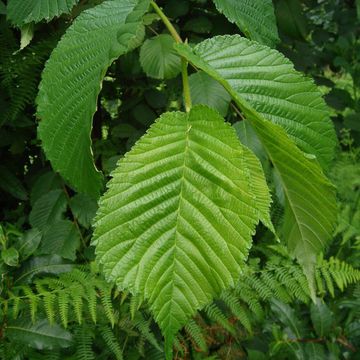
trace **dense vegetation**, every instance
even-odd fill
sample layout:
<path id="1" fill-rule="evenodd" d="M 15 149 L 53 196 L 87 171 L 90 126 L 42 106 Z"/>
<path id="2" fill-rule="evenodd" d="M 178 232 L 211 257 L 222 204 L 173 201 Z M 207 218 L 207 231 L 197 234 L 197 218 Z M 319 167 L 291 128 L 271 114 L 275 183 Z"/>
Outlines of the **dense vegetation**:
<path id="1" fill-rule="evenodd" d="M 360 1 L 320 0 L 149 0 L 1 0 L 0 5 L 0 169 L 0 359 L 251 359 L 358 359 L 360 345 Z"/>

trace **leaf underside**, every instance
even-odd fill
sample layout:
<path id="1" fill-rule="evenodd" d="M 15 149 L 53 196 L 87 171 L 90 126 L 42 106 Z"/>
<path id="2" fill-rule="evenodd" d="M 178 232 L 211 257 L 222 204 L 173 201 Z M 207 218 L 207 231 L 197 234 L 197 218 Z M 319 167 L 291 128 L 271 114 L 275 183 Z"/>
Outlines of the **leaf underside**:
<path id="1" fill-rule="evenodd" d="M 274 48 L 279 41 L 275 15 L 272 0 L 213 0 L 218 11 L 224 14 L 230 22 L 235 23 L 244 34 L 251 39 Z"/>
<path id="2" fill-rule="evenodd" d="M 251 244 L 251 239 L 260 216 L 256 204 L 256 198 L 250 183 L 248 164 L 250 151 L 241 146 L 234 131 L 217 112 L 207 107 L 198 105 L 189 114 L 179 113 L 167 113 L 161 116 L 147 133 L 119 163 L 112 176 L 107 193 L 102 197 L 95 223 L 94 242 L 98 259 L 108 280 L 115 281 L 120 288 L 128 288 L 132 293 L 144 295 L 166 339 L 166 347 L 169 355 L 174 335 L 196 311 L 205 305 L 224 288 L 234 284 L 239 275 Z M 271 200 L 269 195 L 262 200 L 268 212 Z M 252 171 L 260 174 L 263 170 L 252 163 Z"/>
<path id="3" fill-rule="evenodd" d="M 336 203 L 335 190 L 323 174 L 322 170 L 315 158 L 304 153 L 294 144 L 293 139 L 301 147 L 311 148 L 325 162 L 329 162 L 333 152 L 334 142 L 332 138 L 333 131 L 324 114 L 322 101 L 313 84 L 303 77 L 299 77 L 287 61 L 273 50 L 236 36 L 226 36 L 212 39 L 198 45 L 193 51 L 186 45 L 177 45 L 178 51 L 197 67 L 215 78 L 227 89 L 257 134 L 280 177 L 287 200 L 285 238 L 290 248 L 302 265 L 307 276 L 314 296 L 313 273 L 317 254 L 324 250 L 332 238 L 333 227 L 336 221 Z M 287 100 L 282 99 L 281 78 L 285 87 L 288 82 L 293 83 L 294 87 L 288 87 Z M 253 82 L 260 85 L 258 93 L 249 94 Z M 281 118 L 277 119 L 271 116 L 271 112 L 281 114 Z M 292 117 L 298 110 L 303 117 Z M 273 80 L 266 80 L 274 78 L 273 70 L 280 84 Z M 319 130 L 311 141 L 315 129 Z M 303 113 L 307 102 L 307 114 Z M 262 112 L 267 106 L 267 113 Z M 326 139 L 320 129 L 327 135 Z M 251 66 L 245 63 L 255 63 Z M 271 58 L 274 63 L 272 69 Z M 257 55 L 261 54 L 261 60 Z M 241 80 L 246 76 L 247 80 Z M 288 99 L 293 99 L 294 103 Z M 250 60 L 254 57 L 255 61 Z"/>
<path id="4" fill-rule="evenodd" d="M 7 8 L 7 15 L 9 20 L 15 25 L 20 26 L 33 22 L 39 22 L 43 20 L 49 21 L 55 17 L 59 16 L 65 13 L 69 13 L 74 6 L 80 1 L 78 0 L 9 0 Z"/>
<path id="5" fill-rule="evenodd" d="M 97 98 L 101 88 L 101 83 L 107 69 L 113 60 L 137 46 L 143 32 L 143 26 L 140 21 L 148 6 L 149 0 L 115 0 L 105 2 L 89 10 L 83 12 L 70 27 L 53 52 L 44 70 L 37 100 L 38 108 L 37 114 L 40 119 L 39 133 L 45 152 L 53 167 L 57 171 L 77 190 L 95 197 L 99 195 L 102 185 L 102 177 L 95 167 L 92 154 L 90 136 L 92 124 L 92 117 L 96 110 Z"/>

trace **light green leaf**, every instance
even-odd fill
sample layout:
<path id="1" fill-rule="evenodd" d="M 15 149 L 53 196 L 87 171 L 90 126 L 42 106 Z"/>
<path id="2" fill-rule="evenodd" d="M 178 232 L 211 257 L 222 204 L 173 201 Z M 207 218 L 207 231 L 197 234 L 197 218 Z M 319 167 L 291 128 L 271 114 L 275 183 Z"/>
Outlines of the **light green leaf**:
<path id="1" fill-rule="evenodd" d="M 297 140 L 303 147 L 312 148 L 319 158 L 330 161 L 333 152 L 334 142 L 332 138 L 333 130 L 327 119 L 323 102 L 313 83 L 297 74 L 288 62 L 275 51 L 236 36 L 215 37 L 198 45 L 193 52 L 187 45 L 177 45 L 178 51 L 197 67 L 208 73 L 220 82 L 230 93 L 261 141 L 280 178 L 287 200 L 286 240 L 290 249 L 302 265 L 308 278 L 313 299 L 315 295 L 314 284 L 314 269 L 317 255 L 326 248 L 332 238 L 332 232 L 336 219 L 336 200 L 334 188 L 323 174 L 317 161 L 298 149 L 291 139 Z M 283 100 L 283 89 L 277 84 L 282 79 L 284 87 L 289 91 Z M 278 115 L 269 117 L 274 123 L 266 119 L 270 112 Z M 292 134 L 290 138 L 280 124 Z M 321 128 L 329 138 L 324 138 Z M 261 89 L 255 93 L 255 85 Z M 248 63 L 255 63 L 251 67 Z M 253 94 L 250 94 L 253 85 Z M 302 116 L 307 117 L 305 122 Z M 293 86 L 287 86 L 288 82 Z M 256 70 L 261 77 L 257 76 Z M 266 84 L 262 89 L 262 84 Z"/>
<path id="2" fill-rule="evenodd" d="M 64 13 L 69 13 L 73 7 L 73 6 L 77 4 L 79 0 L 8 0 L 8 6 L 7 8 L 8 18 L 14 25 L 21 26 L 33 22 L 39 22 L 43 20 L 49 21 L 55 17 L 59 16 Z"/>
<path id="3" fill-rule="evenodd" d="M 115 59 L 139 45 L 144 31 L 141 19 L 148 7 L 150 0 L 115 0 L 105 2 L 91 9 L 84 11 L 74 22 L 67 31 L 52 54 L 44 69 L 37 99 L 38 107 L 38 117 L 40 118 L 39 133 L 46 154 L 55 170 L 59 172 L 78 191 L 87 193 L 94 197 L 98 196 L 102 187 L 102 177 L 95 167 L 92 154 L 90 134 L 93 114 L 96 110 L 97 98 L 101 88 L 101 83 L 108 67 Z"/>
<path id="4" fill-rule="evenodd" d="M 41 232 L 36 228 L 34 228 L 23 234 L 23 235 L 19 240 L 19 246 L 18 250 L 23 260 L 24 259 L 25 259 L 32 255 L 38 247 L 40 243 L 42 236 Z"/>
<path id="5" fill-rule="evenodd" d="M 263 44 L 273 47 L 279 42 L 279 40 L 272 0 L 213 0 L 219 12 L 223 13 L 229 21 L 236 24 L 245 35 L 251 39 Z"/>
<path id="6" fill-rule="evenodd" d="M 64 212 L 65 212 L 67 205 L 67 200 L 64 191 L 60 190 L 52 190 L 41 197 L 36 201 L 30 213 L 29 217 L 29 221 L 32 226 L 42 231 L 46 229 L 50 226 L 55 222 L 61 219 Z"/>
<path id="7" fill-rule="evenodd" d="M 325 168 L 329 166 L 333 158 L 336 141 L 335 131 L 329 117 L 328 109 L 319 91 L 313 81 L 294 70 L 293 64 L 280 53 L 265 46 L 234 35 L 235 36 L 218 36 L 207 40 L 199 44 L 191 51 L 188 45 L 176 45 L 181 54 L 188 56 L 191 61 L 201 63 L 201 67 L 205 67 L 211 76 L 221 78 L 241 100 L 242 103 L 246 103 L 262 117 L 284 128 L 290 137 L 304 152 L 316 155 L 321 165 Z"/>
<path id="8" fill-rule="evenodd" d="M 43 237 L 39 253 L 42 254 L 56 254 L 61 256 L 66 259 L 75 260 L 76 258 L 76 251 L 80 244 L 80 239 L 79 234 L 75 225 L 71 221 L 67 220 L 60 220 L 52 225 L 44 234 Z"/>
<path id="9" fill-rule="evenodd" d="M 57 324 L 50 325 L 47 320 L 43 319 L 33 324 L 30 321 L 26 322 L 22 320 L 15 321 L 9 324 L 6 328 L 6 336 L 12 341 L 21 343 L 39 350 L 47 349 L 51 350 L 55 348 L 68 348 L 72 343 L 72 338 L 71 333 L 65 330 Z"/>
<path id="10" fill-rule="evenodd" d="M 102 264 L 107 280 L 116 282 L 119 287 L 144 296 L 165 336 L 167 357 L 170 358 L 172 343 L 175 334 L 197 310 L 204 306 L 223 289 L 233 284 L 239 277 L 242 265 L 247 257 L 255 227 L 259 220 L 258 211 L 255 206 L 255 197 L 250 186 L 249 172 L 247 168 L 247 153 L 239 142 L 233 129 L 212 109 L 198 105 L 187 114 L 177 112 L 163 114 L 147 133 L 119 163 L 109 184 L 109 189 L 101 200 L 95 223 L 95 233 L 93 243 L 96 247 L 97 259 Z"/>
<path id="11" fill-rule="evenodd" d="M 34 27 L 33 23 L 29 23 L 31 24 L 26 24 L 21 27 L 21 33 L 20 46 L 20 50 L 22 50 L 29 45 L 33 38 L 34 34 Z"/>
<path id="12" fill-rule="evenodd" d="M 143 69 L 148 76 L 157 79 L 169 79 L 178 75 L 181 71 L 181 60 L 174 48 L 174 39 L 169 34 L 161 34 L 145 41 L 140 50 L 140 62 Z"/>
<path id="13" fill-rule="evenodd" d="M 231 99 L 231 98 L 227 91 L 215 80 L 204 72 L 198 72 L 193 74 L 189 77 L 189 81 L 192 101 L 193 105 L 199 104 L 203 104 L 215 109 L 223 116 L 226 116 Z"/>
<path id="14" fill-rule="evenodd" d="M 6 264 L 9 266 L 14 267 L 18 265 L 19 259 L 19 254 L 18 252 L 15 248 L 11 247 L 12 248 L 4 249 L 1 252 L 1 257 L 5 264 Z"/>

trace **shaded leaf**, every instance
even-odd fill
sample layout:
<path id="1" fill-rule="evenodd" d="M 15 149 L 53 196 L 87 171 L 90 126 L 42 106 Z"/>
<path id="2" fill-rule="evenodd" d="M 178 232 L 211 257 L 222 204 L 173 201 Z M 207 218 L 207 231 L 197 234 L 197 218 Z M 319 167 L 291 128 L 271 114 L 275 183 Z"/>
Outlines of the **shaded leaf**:
<path id="1" fill-rule="evenodd" d="M 60 190 L 52 190 L 41 197 L 36 201 L 30 213 L 29 217 L 29 221 L 32 226 L 42 231 L 46 229 L 50 226 L 55 222 L 61 219 L 66 209 L 67 205 L 67 200 L 64 191 Z"/>
<path id="2" fill-rule="evenodd" d="M 178 75 L 181 71 L 181 59 L 173 47 L 174 43 L 174 39 L 169 34 L 161 34 L 149 39 L 147 39 L 141 47 L 140 52 L 140 62 L 143 69 L 148 76 L 157 79 L 169 79 Z"/>
<path id="3" fill-rule="evenodd" d="M 226 116 L 231 99 L 231 98 L 227 91 L 215 80 L 204 72 L 199 72 L 191 75 L 189 78 L 191 97 L 193 105 L 199 104 L 203 104 L 215 109 L 223 116 Z"/>
<path id="4" fill-rule="evenodd" d="M 59 172 L 77 190 L 97 198 L 102 187 L 102 177 L 95 167 L 92 154 L 90 137 L 93 115 L 96 110 L 97 98 L 101 88 L 101 83 L 108 67 L 115 59 L 138 46 L 144 31 L 141 21 L 142 16 L 148 8 L 149 0 L 115 0 L 105 2 L 81 13 L 67 31 L 52 54 L 43 72 L 37 100 L 38 106 L 38 116 L 41 120 L 39 127 L 39 135 L 46 154 L 55 170 Z M 91 59 L 91 67 L 86 59 Z"/>
<path id="5" fill-rule="evenodd" d="M 30 322 L 26 322 L 21 320 L 10 323 L 6 328 L 6 336 L 12 341 L 16 343 L 19 342 L 23 344 L 40 350 L 47 349 L 68 348 L 72 343 L 72 338 L 71 333 L 65 330 L 57 324 L 50 325 L 47 320 L 43 319 L 33 324 Z"/>
<path id="6" fill-rule="evenodd" d="M 18 250 L 23 260 L 24 259 L 25 259 L 32 255 L 36 250 L 41 242 L 42 234 L 37 228 L 34 228 L 24 233 L 22 237 L 19 240 L 19 245 Z"/>
<path id="7" fill-rule="evenodd" d="M 39 252 L 42 254 L 56 254 L 66 259 L 75 260 L 76 258 L 76 251 L 80 244 L 80 239 L 78 231 L 75 225 L 71 221 L 67 220 L 61 220 L 51 225 L 48 229 L 44 234 Z"/>

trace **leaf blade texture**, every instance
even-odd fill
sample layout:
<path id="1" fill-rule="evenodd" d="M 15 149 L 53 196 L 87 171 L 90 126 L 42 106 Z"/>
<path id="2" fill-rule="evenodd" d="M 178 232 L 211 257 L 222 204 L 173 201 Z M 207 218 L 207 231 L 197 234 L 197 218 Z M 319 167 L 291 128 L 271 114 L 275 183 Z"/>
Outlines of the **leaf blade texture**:
<path id="1" fill-rule="evenodd" d="M 279 38 L 277 28 L 273 4 L 271 0 L 244 0 L 240 1 L 236 0 L 213 0 L 218 11 L 224 14 L 230 22 L 235 23 L 244 34 L 251 39 L 263 44 L 273 47 L 279 42 Z"/>
<path id="2" fill-rule="evenodd" d="M 143 29 L 141 19 L 148 6 L 148 0 L 116 0 L 105 2 L 89 10 L 83 12 L 70 27 L 53 52 L 45 67 L 39 89 L 37 114 L 40 120 L 38 131 L 45 152 L 53 167 L 57 171 L 77 190 L 88 194 L 96 198 L 102 187 L 102 176 L 95 166 L 91 146 L 91 132 L 92 118 L 96 110 L 97 98 L 101 88 L 101 82 L 109 65 L 118 57 L 138 45 L 138 40 L 142 35 Z"/>
<path id="3" fill-rule="evenodd" d="M 243 93 L 243 89 L 237 81 L 244 69 L 238 67 L 242 56 L 249 60 L 254 52 L 254 45 L 257 50 L 261 45 L 251 42 L 238 36 L 217 37 L 200 44 L 192 50 L 186 45 L 175 45 L 181 55 L 185 57 L 198 68 L 206 72 L 220 82 L 229 92 L 255 131 L 279 175 L 287 199 L 285 237 L 289 248 L 297 258 L 307 276 L 312 293 L 312 297 L 315 298 L 314 274 L 317 255 L 321 253 L 331 241 L 333 228 L 336 221 L 336 202 L 335 189 L 325 176 L 315 157 L 305 153 L 298 148 L 295 143 L 303 145 L 303 141 L 297 141 L 298 133 L 302 134 L 303 125 L 296 133 L 298 121 L 293 123 L 295 131 L 292 136 L 287 134 L 291 130 L 283 124 L 270 121 L 260 110 L 256 101 L 256 94 L 250 99 Z M 325 140 L 320 132 L 317 136 L 317 142 L 322 145 L 317 152 L 319 158 L 322 153 L 323 162 L 330 161 L 333 152 L 334 144 L 331 137 Z M 311 127 L 315 117 L 315 124 L 321 124 L 328 134 L 333 134 L 326 117 L 319 120 L 309 111 L 310 115 L 306 120 L 305 126 Z M 307 101 L 311 98 L 322 107 L 322 103 L 319 99 L 320 95 L 310 84 L 309 95 L 304 97 Z M 274 57 L 275 64 L 281 59 L 273 49 L 262 47 L 261 51 L 268 55 L 264 60 Z M 290 79 L 297 78 L 289 66 L 288 62 L 282 59 L 286 66 L 283 77 L 290 71 Z M 216 57 L 218 53 L 222 60 L 215 60 L 207 55 L 210 48 L 210 43 Z M 299 99 L 298 94 L 304 95 L 303 89 L 295 88 L 292 96 Z M 229 51 L 227 60 L 225 60 L 221 50 L 224 43 Z M 279 104 L 271 96 L 266 99 L 271 104 Z M 242 44 L 244 53 L 239 52 L 237 44 Z M 309 132 L 304 132 L 306 141 Z M 311 146 L 309 140 L 307 146 Z M 274 70 L 269 69 L 269 73 Z"/>
<path id="4" fill-rule="evenodd" d="M 102 197 L 95 223 L 95 233 L 93 243 L 96 247 L 97 259 L 102 264 L 105 275 L 109 281 L 115 281 L 120 288 L 126 288 L 135 294 L 141 294 L 148 300 L 151 309 L 165 336 L 168 357 L 174 335 L 198 309 L 204 306 L 225 287 L 232 285 L 239 275 L 251 243 L 251 238 L 259 219 L 252 190 L 250 186 L 244 149 L 238 141 L 234 129 L 227 125 L 217 112 L 207 107 L 198 105 L 192 109 L 189 115 L 182 113 L 168 113 L 161 116 L 148 132 L 119 163 L 109 184 L 109 191 Z"/>
<path id="5" fill-rule="evenodd" d="M 80 1 L 78 0 L 8 0 L 7 13 L 8 18 L 14 25 L 19 26 L 33 22 L 37 23 L 45 19 L 48 22 L 54 18 L 59 16 L 65 13 L 69 13 L 74 6 Z"/>
<path id="6" fill-rule="evenodd" d="M 336 142 L 335 132 L 329 117 L 329 111 L 319 91 L 313 81 L 294 70 L 292 63 L 277 51 L 248 40 L 237 35 L 231 36 L 217 36 L 202 42 L 195 47 L 193 51 L 197 58 L 201 58 L 208 71 L 214 71 L 229 85 L 243 101 L 245 101 L 264 118 L 284 128 L 289 136 L 304 152 L 315 155 L 322 166 L 327 169 L 333 159 Z M 176 49 L 190 49 L 185 45 L 176 45 Z"/>
<path id="7" fill-rule="evenodd" d="M 146 40 L 141 47 L 140 52 L 140 63 L 143 69 L 148 76 L 157 79 L 170 79 L 177 76 L 181 71 L 181 59 L 173 47 L 174 40 L 169 34 L 161 34 Z"/>

